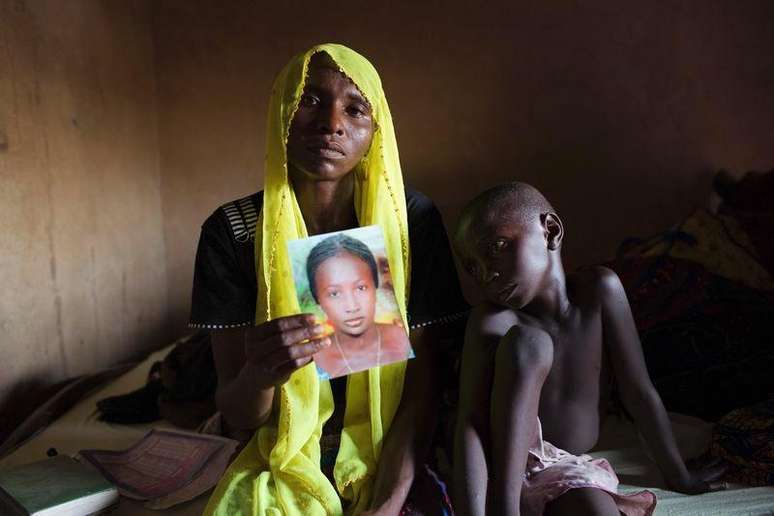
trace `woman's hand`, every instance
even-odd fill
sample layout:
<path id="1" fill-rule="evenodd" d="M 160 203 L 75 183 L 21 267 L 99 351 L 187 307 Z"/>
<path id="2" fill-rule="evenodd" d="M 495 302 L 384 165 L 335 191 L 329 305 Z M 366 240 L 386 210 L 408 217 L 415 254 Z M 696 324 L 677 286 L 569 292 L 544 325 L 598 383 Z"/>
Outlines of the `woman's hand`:
<path id="1" fill-rule="evenodd" d="M 378 508 L 372 508 L 363 512 L 360 512 L 361 516 L 399 516 L 402 508 L 402 504 L 387 504 L 389 503 L 383 505 Z"/>
<path id="2" fill-rule="evenodd" d="M 245 356 L 247 361 L 256 371 L 255 377 L 261 390 L 280 385 L 285 382 L 292 373 L 310 362 L 314 354 L 331 345 L 329 330 L 322 324 L 317 323 L 314 316 L 310 314 L 301 314 L 275 319 L 245 331 Z"/>

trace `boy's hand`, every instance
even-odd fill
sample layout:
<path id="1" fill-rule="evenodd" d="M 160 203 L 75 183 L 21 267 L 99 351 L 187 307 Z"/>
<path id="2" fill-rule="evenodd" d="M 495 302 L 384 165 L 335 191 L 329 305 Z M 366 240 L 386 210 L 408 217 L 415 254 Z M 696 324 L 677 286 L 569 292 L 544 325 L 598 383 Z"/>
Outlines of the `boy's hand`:
<path id="1" fill-rule="evenodd" d="M 726 472 L 728 468 L 721 459 L 717 458 L 703 464 L 696 464 L 693 468 L 688 471 L 688 477 L 677 482 L 670 482 L 668 487 L 672 490 L 686 494 L 692 495 L 718 491 L 728 489 L 727 483 L 719 480 Z"/>

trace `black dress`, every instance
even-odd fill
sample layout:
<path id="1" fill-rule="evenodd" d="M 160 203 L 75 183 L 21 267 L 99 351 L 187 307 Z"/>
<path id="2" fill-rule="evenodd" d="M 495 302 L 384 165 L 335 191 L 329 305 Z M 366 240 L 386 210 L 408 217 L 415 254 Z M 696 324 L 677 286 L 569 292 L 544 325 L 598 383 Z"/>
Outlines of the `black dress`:
<path id="1" fill-rule="evenodd" d="M 193 328 L 219 329 L 254 325 L 257 288 L 254 253 L 255 226 L 263 201 L 263 191 L 250 196 L 225 204 L 216 210 L 203 224 L 196 257 L 190 324 Z M 469 309 L 461 293 L 452 256 L 440 213 L 429 198 L 418 192 L 407 188 L 406 195 L 411 261 L 411 271 L 408 316 L 410 329 L 452 321 L 465 315 Z"/>
<path id="2" fill-rule="evenodd" d="M 443 398 L 439 411 L 439 428 L 435 441 L 437 449 L 448 456 L 453 429 L 453 409 L 456 405 L 458 367 L 465 321 L 470 308 L 462 295 L 448 240 L 440 213 L 429 198 L 418 192 L 407 188 L 406 195 L 411 261 L 408 319 L 410 330 L 431 325 L 448 324 L 446 337 L 434 343 Z M 216 210 L 203 224 L 196 257 L 190 323 L 192 328 L 221 329 L 254 325 L 257 293 L 254 242 L 256 224 L 263 202 L 263 191 L 228 203 Z M 323 471 L 330 476 L 338 447 L 346 402 L 346 376 L 331 380 L 335 410 L 323 429 L 321 445 Z"/>

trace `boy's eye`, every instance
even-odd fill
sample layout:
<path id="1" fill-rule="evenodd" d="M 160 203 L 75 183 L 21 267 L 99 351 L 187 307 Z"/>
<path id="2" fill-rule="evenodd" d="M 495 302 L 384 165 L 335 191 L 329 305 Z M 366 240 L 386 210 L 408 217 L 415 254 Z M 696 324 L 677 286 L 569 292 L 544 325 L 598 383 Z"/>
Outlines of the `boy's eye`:
<path id="1" fill-rule="evenodd" d="M 494 255 L 498 253 L 507 247 L 507 240 L 499 239 L 489 244 L 489 251 L 490 255 Z"/>
<path id="2" fill-rule="evenodd" d="M 329 291 L 328 293 L 328 297 L 334 298 L 339 297 L 340 293 L 339 291 Z"/>
<path id="3" fill-rule="evenodd" d="M 357 285 L 357 290 L 360 291 L 366 291 L 368 290 L 368 286 L 366 285 L 359 285 L 358 287 Z"/>

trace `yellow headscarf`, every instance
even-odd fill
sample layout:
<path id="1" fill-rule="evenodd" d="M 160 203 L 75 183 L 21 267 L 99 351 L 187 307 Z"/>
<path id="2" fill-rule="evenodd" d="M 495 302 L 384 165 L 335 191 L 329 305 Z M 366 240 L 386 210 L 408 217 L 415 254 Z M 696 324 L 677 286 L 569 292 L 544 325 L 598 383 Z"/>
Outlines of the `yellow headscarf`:
<path id="1" fill-rule="evenodd" d="M 260 428 L 221 479 L 206 508 L 205 514 L 310 515 L 338 515 L 344 513 L 339 495 L 350 502 L 347 513 L 356 514 L 368 508 L 376 467 L 383 441 L 400 402 L 406 363 L 400 362 L 348 376 L 344 425 L 334 471 L 337 491 L 320 470 L 320 439 L 323 425 L 333 412 L 333 400 L 329 381 L 319 381 L 314 363 L 299 369 L 276 391 L 272 419 Z M 290 125 L 303 90 L 310 57 L 319 52 L 326 52 L 345 75 L 354 82 L 371 105 L 375 128 L 370 148 L 355 172 L 355 208 L 360 225 L 379 224 L 382 228 L 397 300 L 405 326 L 410 264 L 406 205 L 397 145 L 391 116 L 378 73 L 366 59 L 352 50 L 336 43 L 316 46 L 294 57 L 280 73 L 274 84 L 268 112 L 264 200 L 255 238 L 258 285 L 256 324 L 279 317 L 299 313 L 286 244 L 287 240 L 307 237 L 307 230 L 288 176 L 286 146 Z"/>

